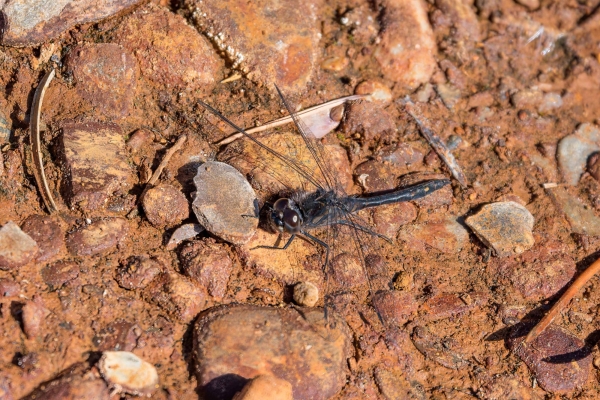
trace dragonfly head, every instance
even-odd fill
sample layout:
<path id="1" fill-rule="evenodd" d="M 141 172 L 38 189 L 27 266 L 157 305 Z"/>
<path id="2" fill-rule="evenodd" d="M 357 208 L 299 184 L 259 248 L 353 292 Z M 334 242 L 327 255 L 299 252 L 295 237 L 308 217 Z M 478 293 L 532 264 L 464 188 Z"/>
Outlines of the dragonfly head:
<path id="1" fill-rule="evenodd" d="M 295 233 L 299 233 L 303 222 L 300 210 L 293 200 L 286 198 L 279 198 L 273 205 L 270 215 L 270 223 L 274 229 L 280 232 Z"/>

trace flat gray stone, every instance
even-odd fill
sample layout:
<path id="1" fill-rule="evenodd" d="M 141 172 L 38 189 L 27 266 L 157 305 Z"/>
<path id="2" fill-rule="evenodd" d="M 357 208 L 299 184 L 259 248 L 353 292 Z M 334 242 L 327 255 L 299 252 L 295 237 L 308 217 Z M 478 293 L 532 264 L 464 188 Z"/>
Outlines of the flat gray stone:
<path id="1" fill-rule="evenodd" d="M 32 238 L 21 230 L 18 225 L 9 220 L 0 230 L 0 269 L 5 270 L 14 269 L 26 264 L 34 258 L 38 251 L 38 245 Z"/>
<path id="2" fill-rule="evenodd" d="M 205 229 L 226 241 L 239 245 L 247 243 L 254 234 L 258 225 L 258 209 L 256 195 L 249 183 L 239 171 L 227 164 L 215 161 L 211 161 L 201 165 L 194 179 L 194 183 L 197 189 L 192 206 L 194 212 L 199 222 Z"/>
<path id="3" fill-rule="evenodd" d="M 594 124 L 584 123 L 572 134 L 565 137 L 559 142 L 557 150 L 557 158 L 559 167 L 562 175 L 566 183 L 573 186 L 577 184 L 586 167 L 587 161 L 590 155 L 600 150 L 600 130 Z"/>
<path id="4" fill-rule="evenodd" d="M 570 195 L 565 189 L 558 187 L 549 191 L 561 208 L 570 224 L 572 232 L 592 236 L 600 236 L 600 218 L 595 214 L 593 210 L 584 206 L 581 201 Z"/>
<path id="5" fill-rule="evenodd" d="M 520 254 L 532 247 L 534 243 L 532 232 L 534 222 L 534 218 L 531 214 L 524 206 L 512 201 L 498 202 L 485 205 L 474 215 L 467 218 L 465 222 L 484 243 L 495 251 L 498 257 L 502 257 L 516 254 Z"/>
<path id="6" fill-rule="evenodd" d="M 430 222 L 422 224 L 406 225 L 402 227 L 399 234 L 399 238 L 405 241 L 411 249 L 423 252 L 429 252 L 431 247 L 446 254 L 458 253 L 468 241 L 468 231 L 454 218 L 450 217 L 445 220 L 437 222 Z"/>

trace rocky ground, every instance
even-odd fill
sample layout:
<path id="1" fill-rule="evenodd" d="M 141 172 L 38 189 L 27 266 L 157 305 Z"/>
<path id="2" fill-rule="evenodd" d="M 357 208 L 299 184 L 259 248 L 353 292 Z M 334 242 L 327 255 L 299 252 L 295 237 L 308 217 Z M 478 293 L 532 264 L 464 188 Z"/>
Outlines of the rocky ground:
<path id="1" fill-rule="evenodd" d="M 529 346 L 522 339 L 575 277 L 598 258 L 600 230 L 600 10 L 599 0 L 464 0 L 206 1 L 192 0 L 66 1 L 2 0 L 0 136 L 0 399 L 112 399 L 145 396 L 160 399 L 243 399 L 262 398 L 329 399 L 480 398 L 484 399 L 599 398 L 599 279 L 589 282 L 547 330 Z M 244 139 L 218 146 L 234 130 L 198 103 L 204 100 L 240 126 L 251 128 L 288 115 L 273 86 L 277 84 L 296 111 L 354 94 L 365 95 L 360 101 L 346 101 L 305 122 L 322 135 L 323 154 L 347 192 L 356 194 L 383 191 L 433 178 L 451 178 L 451 184 L 420 200 L 386 206 L 360 214 L 380 234 L 394 239 L 372 246 L 365 263 L 338 251 L 324 274 L 320 262 L 323 250 L 299 239 L 281 253 L 253 247 L 277 240 L 257 222 L 256 208 L 284 189 L 302 184 Z M 290 125 L 256 134 L 267 146 L 292 155 L 312 171 L 316 168 Z M 34 93 L 46 76 L 48 85 L 41 103 Z M 428 132 L 440 138 L 436 150 L 426 138 Z M 39 126 L 39 144 L 29 133 Z"/>

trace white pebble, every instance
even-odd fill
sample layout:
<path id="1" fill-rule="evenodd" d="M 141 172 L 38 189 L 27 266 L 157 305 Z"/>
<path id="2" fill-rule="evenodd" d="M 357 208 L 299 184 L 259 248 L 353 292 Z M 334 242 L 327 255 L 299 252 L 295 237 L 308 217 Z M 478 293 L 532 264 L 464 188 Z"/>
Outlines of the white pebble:
<path id="1" fill-rule="evenodd" d="M 107 351 L 103 353 L 98 365 L 100 372 L 109 385 L 118 391 L 136 395 L 150 396 L 159 387 L 159 383 L 157 371 L 153 365 L 141 359 L 131 352 L 121 351 Z"/>
<path id="2" fill-rule="evenodd" d="M 294 290 L 293 297 L 294 301 L 299 305 L 309 307 L 313 307 L 318 301 L 319 297 L 319 293 L 318 289 L 315 285 L 310 282 L 300 282 L 294 286 Z"/>

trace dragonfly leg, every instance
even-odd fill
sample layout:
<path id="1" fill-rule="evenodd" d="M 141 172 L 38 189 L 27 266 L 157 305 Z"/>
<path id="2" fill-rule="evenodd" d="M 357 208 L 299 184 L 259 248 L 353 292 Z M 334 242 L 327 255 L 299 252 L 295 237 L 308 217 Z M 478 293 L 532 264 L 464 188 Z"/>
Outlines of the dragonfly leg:
<path id="1" fill-rule="evenodd" d="M 339 220 L 333 224 L 337 224 L 349 226 L 355 228 L 371 235 L 379 237 L 384 240 L 389 241 L 387 242 L 392 243 L 392 240 L 386 236 L 373 231 L 372 230 L 368 228 L 355 223 L 351 222 L 347 220 Z"/>
<path id="2" fill-rule="evenodd" d="M 302 235 L 303 235 L 325 248 L 326 252 L 325 262 L 323 268 L 324 268 L 324 272 L 326 272 L 325 269 L 328 264 L 330 249 L 329 245 L 323 241 L 308 233 L 304 231 L 301 231 Z"/>
<path id="3" fill-rule="evenodd" d="M 253 248 L 250 250 L 259 249 L 263 249 L 282 250 L 286 250 L 294 239 L 295 239 L 296 235 L 297 234 L 292 234 L 287 242 L 283 247 L 273 246 L 260 245 Z M 278 242 L 281 237 L 281 234 L 278 239 Z"/>

